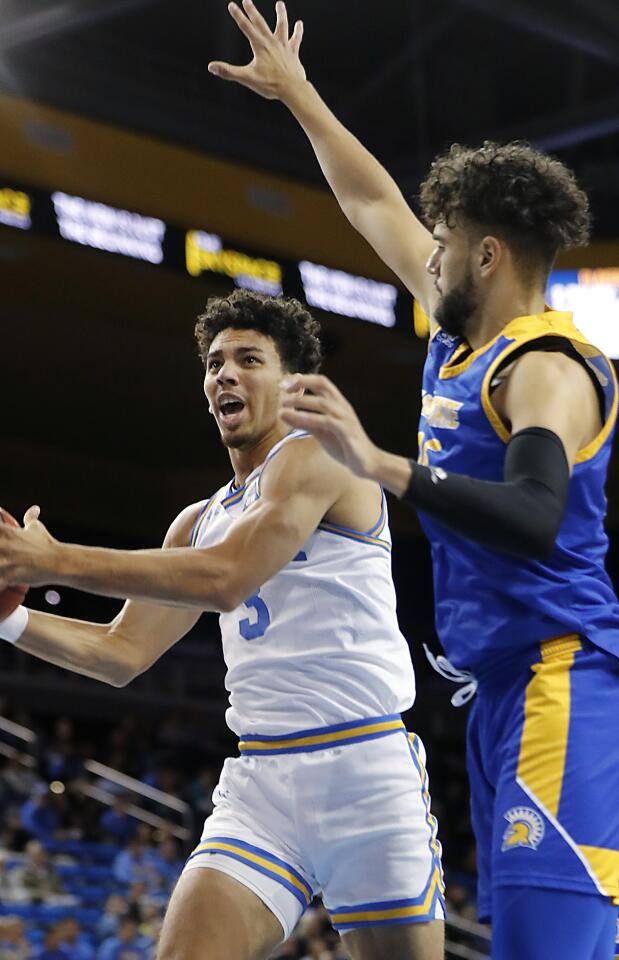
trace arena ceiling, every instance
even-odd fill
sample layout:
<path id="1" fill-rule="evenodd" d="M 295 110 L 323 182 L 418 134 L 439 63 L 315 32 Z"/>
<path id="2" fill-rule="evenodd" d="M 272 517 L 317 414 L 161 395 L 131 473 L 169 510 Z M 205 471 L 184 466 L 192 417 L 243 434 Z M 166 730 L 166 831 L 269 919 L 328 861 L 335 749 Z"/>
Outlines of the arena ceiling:
<path id="1" fill-rule="evenodd" d="M 488 137 L 501 139 L 526 138 L 565 157 L 593 194 L 599 233 L 615 233 L 615 210 L 619 197 L 619 6 L 612 0 L 421 0 L 289 0 L 290 16 L 305 21 L 303 56 L 309 76 L 339 116 L 380 156 L 408 194 L 413 195 L 432 155 L 455 140 L 474 144 Z M 243 62 L 247 46 L 228 14 L 226 0 L 0 0 L 0 89 L 310 181 L 320 181 L 320 173 L 305 139 L 283 108 L 209 76 L 205 65 L 212 58 Z M 271 0 L 261 8 L 272 17 Z"/>

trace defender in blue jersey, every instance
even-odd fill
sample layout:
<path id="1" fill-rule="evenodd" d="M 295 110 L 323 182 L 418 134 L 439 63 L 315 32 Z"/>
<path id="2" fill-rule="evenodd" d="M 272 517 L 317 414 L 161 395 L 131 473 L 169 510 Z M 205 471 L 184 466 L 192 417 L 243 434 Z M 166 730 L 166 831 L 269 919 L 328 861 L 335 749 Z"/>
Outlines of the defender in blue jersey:
<path id="1" fill-rule="evenodd" d="M 611 363 L 578 332 L 569 315 L 547 311 L 543 300 L 547 276 L 559 249 L 588 242 L 588 202 L 569 171 L 560 163 L 523 144 L 485 144 L 475 151 L 457 146 L 435 161 L 420 193 L 426 227 L 413 215 L 393 180 L 331 113 L 307 79 L 299 57 L 301 25 L 289 39 L 284 5 L 280 3 L 273 33 L 250 0 L 243 0 L 243 10 L 231 4 L 232 15 L 252 46 L 253 59 L 246 67 L 214 62 L 210 71 L 287 105 L 302 125 L 344 213 L 411 290 L 431 322 L 432 334 L 424 377 L 418 462 L 391 455 L 372 445 L 349 404 L 329 381 L 313 375 L 291 378 L 283 400 L 287 424 L 312 432 L 332 455 L 361 476 L 374 478 L 418 508 L 432 545 L 439 635 L 454 669 L 476 694 L 469 725 L 469 762 L 474 826 L 479 849 L 479 913 L 493 922 L 493 957 L 507 960 L 611 960 L 619 899 L 619 605 L 603 565 L 606 552 L 604 483 L 617 407 L 617 388 Z M 299 385 L 311 391 L 300 399 Z"/>

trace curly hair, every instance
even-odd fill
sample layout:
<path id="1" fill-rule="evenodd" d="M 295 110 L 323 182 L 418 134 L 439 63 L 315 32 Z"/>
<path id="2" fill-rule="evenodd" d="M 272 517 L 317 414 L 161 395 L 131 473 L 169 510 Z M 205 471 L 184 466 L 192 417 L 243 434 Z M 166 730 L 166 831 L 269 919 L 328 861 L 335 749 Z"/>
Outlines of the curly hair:
<path id="1" fill-rule="evenodd" d="M 283 367 L 287 372 L 314 373 L 319 369 L 322 359 L 322 349 L 319 337 L 320 325 L 300 302 L 292 298 L 275 297 L 244 289 L 237 289 L 228 296 L 210 298 L 203 313 L 198 317 L 195 327 L 195 334 L 201 359 L 205 366 L 209 349 L 217 334 L 227 328 L 256 330 L 274 340 Z"/>
<path id="2" fill-rule="evenodd" d="M 423 218 L 432 227 L 441 220 L 451 227 L 458 222 L 492 228 L 503 233 L 505 240 L 524 261 L 549 269 L 559 249 L 585 245 L 589 240 L 591 220 L 587 195 L 577 184 L 574 174 L 564 164 L 523 142 L 500 144 L 486 140 L 481 147 L 475 149 L 454 143 L 448 152 L 435 159 L 420 189 L 420 198 Z"/>

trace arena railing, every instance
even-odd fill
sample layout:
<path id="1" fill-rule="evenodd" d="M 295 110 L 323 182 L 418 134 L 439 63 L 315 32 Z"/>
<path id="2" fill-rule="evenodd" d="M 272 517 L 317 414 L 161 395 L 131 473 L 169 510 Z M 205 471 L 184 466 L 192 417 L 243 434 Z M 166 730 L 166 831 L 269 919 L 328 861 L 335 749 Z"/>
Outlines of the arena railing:
<path id="1" fill-rule="evenodd" d="M 94 777 L 99 778 L 99 783 L 90 783 L 79 778 L 73 781 L 73 787 L 79 792 L 106 806 L 112 806 L 117 798 L 117 793 L 101 784 L 101 780 L 126 792 L 153 802 L 180 815 L 181 824 L 153 812 L 135 803 L 128 804 L 127 812 L 136 819 L 158 829 L 164 830 L 184 842 L 189 843 L 194 835 L 194 818 L 190 805 L 178 798 L 95 760 L 85 760 L 84 769 Z M 14 743 L 0 742 L 0 755 L 16 760 L 24 766 L 33 769 L 37 766 L 36 754 L 38 745 L 38 737 L 34 731 L 0 715 L 0 731 Z M 21 745 L 16 746 L 15 741 Z"/>

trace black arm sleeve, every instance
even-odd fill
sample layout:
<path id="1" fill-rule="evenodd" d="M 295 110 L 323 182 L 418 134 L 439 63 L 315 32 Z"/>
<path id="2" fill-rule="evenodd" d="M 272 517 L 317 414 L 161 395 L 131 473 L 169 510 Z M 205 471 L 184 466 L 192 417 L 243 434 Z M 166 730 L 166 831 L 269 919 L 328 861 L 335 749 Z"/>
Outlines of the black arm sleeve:
<path id="1" fill-rule="evenodd" d="M 522 430 L 513 435 L 507 447 L 503 482 L 490 482 L 419 465 L 413 460 L 411 481 L 402 499 L 412 504 L 451 530 L 488 548 L 522 556 L 531 559 L 545 559 L 552 551 L 562 520 L 567 500 L 569 483 L 569 467 L 563 443 L 556 434 L 546 429 L 534 427 Z"/>

